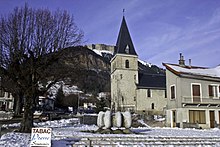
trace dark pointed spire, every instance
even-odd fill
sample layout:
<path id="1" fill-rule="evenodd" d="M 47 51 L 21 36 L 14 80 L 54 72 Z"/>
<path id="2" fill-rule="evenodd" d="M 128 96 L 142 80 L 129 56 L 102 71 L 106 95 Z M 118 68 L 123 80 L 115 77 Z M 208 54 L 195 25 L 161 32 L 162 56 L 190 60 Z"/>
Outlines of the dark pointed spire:
<path id="1" fill-rule="evenodd" d="M 114 55 L 115 54 L 119 53 L 124 54 L 137 55 L 132 41 L 127 25 L 125 19 L 124 15 L 123 17 L 120 30 L 119 33 L 116 45 L 115 51 Z"/>

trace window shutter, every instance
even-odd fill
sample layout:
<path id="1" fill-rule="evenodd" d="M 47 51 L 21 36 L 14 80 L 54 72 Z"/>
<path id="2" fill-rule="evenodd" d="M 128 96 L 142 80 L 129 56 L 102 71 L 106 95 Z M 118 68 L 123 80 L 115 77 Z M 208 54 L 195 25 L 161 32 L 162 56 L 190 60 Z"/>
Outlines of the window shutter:
<path id="1" fill-rule="evenodd" d="M 213 94 L 213 88 L 210 84 L 209 87 L 209 96 L 211 97 L 215 96 Z"/>
<path id="2" fill-rule="evenodd" d="M 200 97 L 200 85 L 193 85 L 193 96 L 198 97 Z"/>
<path id="3" fill-rule="evenodd" d="M 175 97 L 175 86 L 171 86 L 171 99 L 174 99 Z"/>

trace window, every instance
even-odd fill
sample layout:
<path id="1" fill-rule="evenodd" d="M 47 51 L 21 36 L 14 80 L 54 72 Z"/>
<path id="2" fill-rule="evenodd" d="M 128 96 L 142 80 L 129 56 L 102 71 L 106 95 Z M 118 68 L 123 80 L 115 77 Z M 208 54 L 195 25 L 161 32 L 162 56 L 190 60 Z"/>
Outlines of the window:
<path id="1" fill-rule="evenodd" d="M 199 84 L 192 84 L 192 92 L 193 102 L 201 102 L 201 94 L 200 89 L 201 91 L 200 86 Z"/>
<path id="2" fill-rule="evenodd" d="M 129 68 L 129 60 L 126 60 L 125 63 L 125 67 L 128 68 Z"/>
<path id="3" fill-rule="evenodd" d="M 175 99 L 176 98 L 175 91 L 175 85 L 173 85 L 170 87 L 171 93 L 171 99 Z"/>
<path id="4" fill-rule="evenodd" d="M 125 53 L 129 54 L 129 45 L 127 45 L 126 44 Z"/>
<path id="5" fill-rule="evenodd" d="M 3 88 L 0 88 L 0 97 L 4 97 L 4 92 Z"/>
<path id="6" fill-rule="evenodd" d="M 151 97 L 151 90 L 149 89 L 147 89 L 147 97 Z"/>
<path id="7" fill-rule="evenodd" d="M 190 123 L 194 123 L 205 124 L 206 123 L 205 110 L 189 110 L 189 121 Z"/>
<path id="8" fill-rule="evenodd" d="M 219 97 L 219 86 L 217 85 L 210 85 L 208 86 L 209 90 L 209 97 L 214 98 L 212 97 L 217 98 Z"/>
<path id="9" fill-rule="evenodd" d="M 155 106 L 153 102 L 151 105 L 151 109 L 154 109 Z"/>
<path id="10" fill-rule="evenodd" d="M 165 90 L 165 98 L 167 98 L 167 90 Z"/>
<path id="11" fill-rule="evenodd" d="M 123 77 L 123 75 L 121 73 L 120 76 L 121 80 Z"/>

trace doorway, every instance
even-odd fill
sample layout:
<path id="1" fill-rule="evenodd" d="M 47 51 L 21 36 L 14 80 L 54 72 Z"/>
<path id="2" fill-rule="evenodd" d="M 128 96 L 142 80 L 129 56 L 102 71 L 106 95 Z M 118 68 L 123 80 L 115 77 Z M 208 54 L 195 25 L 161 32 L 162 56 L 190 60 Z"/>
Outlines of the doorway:
<path id="1" fill-rule="evenodd" d="M 209 113 L 210 117 L 210 128 L 214 128 L 215 126 L 215 118 L 214 111 L 210 111 Z"/>

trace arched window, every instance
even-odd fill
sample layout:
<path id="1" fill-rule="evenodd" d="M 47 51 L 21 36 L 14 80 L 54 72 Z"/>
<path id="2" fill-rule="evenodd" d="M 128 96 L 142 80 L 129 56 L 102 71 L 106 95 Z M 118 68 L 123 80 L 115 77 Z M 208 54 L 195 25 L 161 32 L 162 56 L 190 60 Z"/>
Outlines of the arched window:
<path id="1" fill-rule="evenodd" d="M 129 60 L 126 60 L 125 63 L 125 67 L 128 68 L 129 68 Z"/>
<path id="2" fill-rule="evenodd" d="M 154 109 L 155 105 L 154 107 L 154 103 L 151 104 L 151 109 Z"/>

